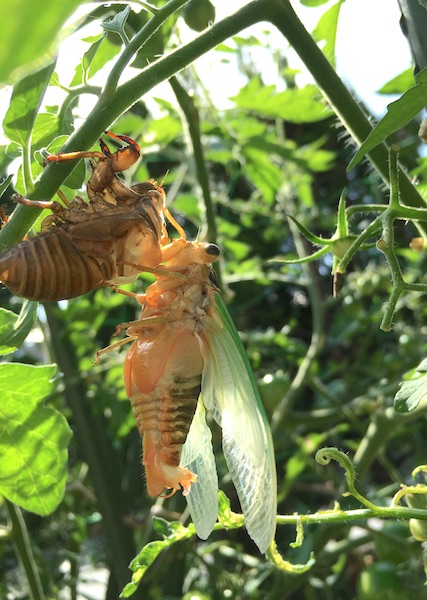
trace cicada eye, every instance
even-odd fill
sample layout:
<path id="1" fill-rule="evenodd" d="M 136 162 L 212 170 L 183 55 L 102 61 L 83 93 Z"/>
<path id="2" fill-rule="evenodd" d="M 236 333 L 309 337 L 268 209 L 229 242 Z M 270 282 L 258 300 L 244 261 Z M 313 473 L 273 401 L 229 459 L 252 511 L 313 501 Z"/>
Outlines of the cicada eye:
<path id="1" fill-rule="evenodd" d="M 212 243 L 205 245 L 205 252 L 210 255 L 213 256 L 217 257 L 220 256 L 220 251 L 218 246 Z"/>

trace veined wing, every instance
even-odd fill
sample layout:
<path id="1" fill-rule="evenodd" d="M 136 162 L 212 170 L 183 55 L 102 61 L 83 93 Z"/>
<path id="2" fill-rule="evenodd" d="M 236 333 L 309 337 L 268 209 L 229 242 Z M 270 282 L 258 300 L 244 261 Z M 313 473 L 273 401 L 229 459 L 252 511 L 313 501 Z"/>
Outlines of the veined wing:
<path id="1" fill-rule="evenodd" d="M 276 525 L 277 490 L 275 462 L 273 444 L 268 423 L 245 351 L 229 314 L 220 296 L 214 292 L 214 302 L 209 326 L 203 337 L 202 350 L 205 362 L 202 380 L 202 398 L 207 409 L 212 411 L 214 418 L 222 428 L 223 440 L 223 452 L 239 498 L 248 532 L 259 548 L 264 554 L 274 537 Z"/>
<path id="2" fill-rule="evenodd" d="M 211 432 L 206 422 L 206 412 L 201 397 L 199 397 L 195 415 L 192 422 L 187 438 L 182 450 L 180 465 L 188 469 L 197 476 L 198 480 L 192 486 L 186 498 L 190 511 L 192 520 L 195 525 L 198 536 L 202 539 L 207 539 L 212 531 L 218 517 L 218 480 L 211 440 Z"/>

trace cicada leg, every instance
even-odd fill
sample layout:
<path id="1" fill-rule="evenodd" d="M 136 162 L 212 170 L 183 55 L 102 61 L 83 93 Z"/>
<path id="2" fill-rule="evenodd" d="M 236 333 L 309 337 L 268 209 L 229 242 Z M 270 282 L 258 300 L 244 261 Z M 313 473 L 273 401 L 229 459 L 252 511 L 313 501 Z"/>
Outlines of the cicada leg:
<path id="1" fill-rule="evenodd" d="M 179 273 L 172 271 L 168 270 L 168 269 L 161 266 L 157 267 L 148 267 L 131 262 L 127 261 L 123 261 L 121 264 L 132 267 L 137 270 L 141 272 L 145 272 L 150 273 L 156 276 L 165 277 L 172 277 L 181 281 L 183 281 L 187 278 L 185 276 Z"/>
<path id="2" fill-rule="evenodd" d="M 102 151 L 104 155 L 110 158 L 113 171 L 118 172 L 126 170 L 140 158 L 140 147 L 136 142 L 126 135 L 117 135 L 110 131 L 105 131 L 106 134 L 117 140 L 127 143 L 128 145 L 122 148 L 119 148 L 113 155 L 101 137 L 99 139 Z"/>
<path id="3" fill-rule="evenodd" d="M 7 215 L 3 206 L 1 206 L 0 209 L 0 215 L 1 223 L 2 227 L 6 224 L 9 218 Z"/>
<path id="4" fill-rule="evenodd" d="M 106 155 L 102 152 L 96 151 L 76 151 L 76 152 L 53 154 L 51 154 L 45 158 L 45 163 L 54 162 L 63 162 L 71 160 L 79 160 L 85 158 L 99 158 L 104 159 Z"/>
<path id="5" fill-rule="evenodd" d="M 20 204 L 37 208 L 54 210 L 53 206 L 57 208 L 58 204 L 56 201 L 52 201 L 32 200 L 25 198 L 18 194 L 12 195 L 12 200 L 17 203 Z"/>
<path id="6" fill-rule="evenodd" d="M 121 346 L 134 341 L 139 338 L 135 334 L 134 336 L 130 336 L 121 340 L 117 341 L 96 352 L 94 363 L 94 365 L 97 365 L 102 355 L 116 348 L 121 347 Z"/>

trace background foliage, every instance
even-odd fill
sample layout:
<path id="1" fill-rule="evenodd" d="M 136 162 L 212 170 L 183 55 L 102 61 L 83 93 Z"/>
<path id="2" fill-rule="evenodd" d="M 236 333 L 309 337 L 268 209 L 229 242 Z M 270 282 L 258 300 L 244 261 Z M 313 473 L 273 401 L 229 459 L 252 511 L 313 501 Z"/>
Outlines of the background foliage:
<path id="1" fill-rule="evenodd" d="M 397 77 L 385 90 L 403 95 L 363 146 L 372 126 L 333 70 L 335 36 L 341 2 L 300 2 L 325 7 L 313 36 L 323 42 L 323 55 L 285 0 L 256 0 L 199 35 L 213 15 L 203 0 L 156 2 L 152 19 L 143 2 L 113 4 L 55 3 L 22 0 L 10 20 L 14 25 L 0 44 L 9 52 L 0 77 L 14 88 L 2 129 L 9 141 L 0 151 L 4 211 L 10 215 L 12 192 L 48 200 L 59 187 L 71 198 L 88 178 L 82 163 L 70 173 L 72 164 L 41 167 L 41 150 L 89 150 L 106 127 L 136 139 L 143 149 L 143 160 L 128 177 L 132 182 L 165 177 L 169 207 L 191 236 L 218 242 L 222 252 L 220 276 L 225 297 L 256 374 L 273 431 L 277 463 L 279 503 L 277 554 L 261 557 L 242 527 L 237 528 L 222 497 L 221 525 L 203 544 L 186 524 L 185 501 L 180 495 L 153 503 L 144 492 L 139 441 L 122 381 L 123 354 L 111 352 L 97 367 L 92 364 L 95 352 L 109 343 L 116 324 L 135 318 L 137 307 L 120 295 L 102 289 L 77 299 L 38 308 L 1 290 L 0 347 L 9 362 L 0 365 L 0 479 L 2 531 L 0 542 L 0 596 L 10 598 L 57 598 L 65 590 L 75 598 L 90 565 L 108 570 L 106 597 L 114 599 L 131 578 L 128 563 L 142 550 L 133 566 L 140 584 L 125 588 L 137 598 L 359 598 L 363 599 L 424 598 L 425 487 L 419 486 L 406 501 L 417 513 L 401 506 L 392 514 L 385 511 L 402 484 L 413 485 L 412 470 L 426 462 L 424 384 L 426 351 L 424 290 L 425 185 L 426 161 L 417 136 L 417 116 L 425 103 L 425 73 Z M 205 63 L 193 62 L 209 51 L 214 68 L 227 63 L 238 69 L 242 89 L 218 110 L 204 76 Z M 338 464 L 316 464 L 315 452 L 324 446 L 340 448 L 353 460 L 357 473 L 356 487 L 369 499 L 343 494 L 348 487 Z M 37 209 L 19 207 L 0 233 L 2 248 L 20 239 L 32 225 L 37 232 L 41 217 Z M 385 140 L 399 143 L 402 168 L 419 181 L 416 188 L 401 171 L 392 173 L 392 198 Z M 287 41 L 296 49 L 317 83 L 304 85 L 286 60 Z M 239 512 L 220 449 L 220 435 L 213 431 L 221 487 Z M 283 34 L 283 47 L 278 51 L 266 27 L 248 35 L 245 26 L 267 20 Z M 61 47 L 72 34 L 77 62 L 71 69 L 62 63 Z M 265 85 L 266 62 L 277 73 L 275 85 Z M 79 4 L 87 10 L 62 26 Z M 148 280 L 143 277 L 131 288 L 141 290 Z M 305 260 L 320 249 L 316 262 Z M 334 298 L 332 269 L 338 286 Z"/>

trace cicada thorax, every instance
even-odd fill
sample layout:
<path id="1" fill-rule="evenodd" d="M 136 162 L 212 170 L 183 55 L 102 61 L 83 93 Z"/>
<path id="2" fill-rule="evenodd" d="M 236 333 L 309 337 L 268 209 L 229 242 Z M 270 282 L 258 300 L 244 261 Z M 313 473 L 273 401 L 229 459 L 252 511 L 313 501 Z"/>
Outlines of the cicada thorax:
<path id="1" fill-rule="evenodd" d="M 197 478 L 190 470 L 179 466 L 182 448 L 186 440 L 194 415 L 200 393 L 204 362 L 200 340 L 207 326 L 211 305 L 211 294 L 214 288 L 210 278 L 211 269 L 209 263 L 216 259 L 219 251 L 216 246 L 187 242 L 182 256 L 184 265 L 179 264 L 179 254 L 173 258 L 174 266 L 167 262 L 165 269 L 175 269 L 147 288 L 140 320 L 130 327 L 127 333 L 135 340 L 125 360 L 124 375 L 126 390 L 132 403 L 135 416 L 143 441 L 143 460 L 146 471 L 148 492 L 152 496 L 160 496 L 164 489 L 170 489 L 173 493 L 182 487 L 186 495 Z M 184 256 L 192 255 L 193 263 L 186 265 Z M 179 273 L 179 278 L 173 277 L 174 273 Z M 194 260 L 200 260 L 200 264 L 194 264 Z"/>
<path id="2" fill-rule="evenodd" d="M 65 206 L 57 202 L 52 203 L 27 201 L 19 197 L 18 201 L 35 206 L 51 208 L 52 212 L 42 223 L 42 233 L 7 249 L 0 257 L 0 279 L 14 294 L 34 300 L 44 301 L 71 298 L 109 284 L 119 285 L 132 281 L 144 270 L 156 268 L 162 260 L 161 244 L 164 237 L 164 221 L 163 210 L 165 199 L 163 188 L 153 181 L 137 184 L 133 190 L 117 177 L 117 170 L 126 168 L 136 160 L 134 146 L 128 146 L 111 155 L 102 141 L 103 153 L 76 153 L 69 155 L 56 155 L 54 160 L 67 160 L 96 155 L 92 164 L 93 172 L 87 186 L 89 202 L 77 197 Z"/>

